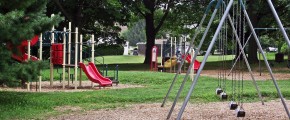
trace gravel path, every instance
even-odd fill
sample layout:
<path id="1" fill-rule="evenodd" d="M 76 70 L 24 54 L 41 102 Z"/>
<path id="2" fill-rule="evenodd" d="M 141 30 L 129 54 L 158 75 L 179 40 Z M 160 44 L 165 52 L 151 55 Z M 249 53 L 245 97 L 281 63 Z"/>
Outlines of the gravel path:
<path id="1" fill-rule="evenodd" d="M 274 100 L 276 101 L 271 101 L 267 102 L 262 106 L 260 102 L 250 103 L 244 103 L 243 106 L 246 112 L 246 117 L 242 118 L 237 118 L 235 112 L 236 111 L 229 110 L 228 106 L 228 102 L 216 102 L 208 103 L 192 104 L 188 104 L 188 105 L 183 115 L 182 119 L 187 120 L 221 120 L 219 119 L 228 120 L 242 119 L 249 120 L 288 120 L 287 115 L 282 104 L 279 100 Z M 107 109 L 103 109 L 95 111 L 87 111 L 79 114 L 77 110 L 72 113 L 55 117 L 53 118 L 48 118 L 51 120 L 165 120 L 168 112 L 171 106 L 171 103 L 162 108 L 160 107 L 161 103 L 155 103 L 151 104 L 139 104 L 127 106 L 125 108 Z M 176 109 L 171 118 L 172 120 L 176 118 L 177 114 L 181 104 L 179 104 L 175 107 Z M 287 105 L 290 106 L 290 101 L 287 99 Z"/>

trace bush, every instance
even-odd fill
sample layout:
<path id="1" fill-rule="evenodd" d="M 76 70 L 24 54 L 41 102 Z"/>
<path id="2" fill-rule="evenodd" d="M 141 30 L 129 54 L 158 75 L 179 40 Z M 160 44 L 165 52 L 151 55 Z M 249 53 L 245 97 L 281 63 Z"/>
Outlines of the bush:
<path id="1" fill-rule="evenodd" d="M 285 43 L 284 43 L 281 48 L 281 53 L 287 54 L 289 50 L 288 47 L 289 46 Z"/>

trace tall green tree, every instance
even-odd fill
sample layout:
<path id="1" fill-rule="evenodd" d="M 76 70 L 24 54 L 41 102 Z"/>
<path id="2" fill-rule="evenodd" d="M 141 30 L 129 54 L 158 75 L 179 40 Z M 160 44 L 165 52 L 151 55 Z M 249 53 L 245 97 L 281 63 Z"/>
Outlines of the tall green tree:
<path id="1" fill-rule="evenodd" d="M 133 23 L 133 25 L 131 26 L 129 26 L 128 30 L 126 30 L 123 34 L 122 32 L 122 36 L 123 36 L 125 40 L 129 41 L 129 45 L 133 46 L 137 46 L 135 45 L 139 42 L 144 42 L 146 41 L 145 28 L 145 21 L 142 19 L 137 22 Z"/>
<path id="2" fill-rule="evenodd" d="M 144 64 L 149 64 L 150 62 L 151 54 L 151 50 L 152 48 L 155 44 L 155 39 L 158 33 L 161 29 L 164 24 L 168 19 L 169 14 L 172 14 L 174 11 L 179 10 L 178 14 L 179 14 L 186 11 L 184 11 L 180 10 L 186 8 L 185 6 L 197 6 L 197 8 L 200 3 L 206 3 L 203 1 L 198 1 L 200 0 L 194 1 L 190 1 L 170 0 L 132 0 L 134 1 L 128 0 L 121 0 L 121 1 L 127 8 L 131 10 L 131 12 L 140 17 L 140 19 L 145 19 L 145 24 L 146 24 L 145 28 L 146 36 L 146 48 Z M 181 19 L 177 18 L 174 18 L 173 21 L 181 23 L 184 25 L 192 25 L 188 23 L 187 23 Z M 178 27 L 183 28 L 183 25 Z M 187 11 L 191 10 L 193 9 L 187 9 L 189 10 Z M 194 9 L 193 11 L 194 11 L 198 9 Z"/>
<path id="3" fill-rule="evenodd" d="M 61 19 L 58 15 L 53 18 L 47 17 L 45 13 L 46 9 L 47 0 L 16 0 L 10 1 L 2 0 L 0 3 L 1 10 L 0 8 L 0 54 L 1 58 L 0 67 L 0 84 L 7 84 L 12 83 L 20 80 L 24 83 L 35 78 L 39 75 L 38 68 L 42 65 L 30 62 L 22 64 L 16 63 L 12 61 L 11 56 L 13 50 L 15 55 L 20 52 L 15 48 L 10 49 L 6 46 L 9 44 L 13 46 L 17 46 L 24 40 L 30 39 L 35 35 L 37 35 L 44 31 L 49 30 L 53 25 L 57 25 Z"/>
<path id="4" fill-rule="evenodd" d="M 278 26 L 270 9 L 269 6 L 266 1 L 262 0 L 247 0 L 247 10 L 252 23 L 255 28 L 271 28 L 278 27 Z M 289 22 L 290 14 L 290 5 L 289 0 L 281 0 L 277 1 L 273 1 L 273 3 L 282 23 L 284 24 L 284 27 L 290 27 L 290 20 Z M 249 42 L 248 53 L 248 58 L 249 62 L 254 63 L 258 62 L 257 54 L 257 50 L 258 48 L 256 43 L 253 37 L 252 37 Z M 276 34 L 280 34 L 281 36 L 281 32 L 277 31 L 269 31 L 263 30 L 265 31 L 257 31 L 258 35 L 260 36 L 268 34 L 273 39 L 276 41 L 282 40 L 278 38 Z M 247 31 L 246 35 L 249 36 L 251 32 L 248 28 L 246 31 Z M 273 46 L 279 46 L 274 44 L 273 44 Z M 275 35 L 272 34 L 274 33 Z"/>
<path id="5" fill-rule="evenodd" d="M 126 9 L 120 4 L 118 0 L 51 0 L 48 5 L 48 10 L 47 14 L 49 15 L 55 13 L 61 12 L 61 15 L 65 16 L 65 21 L 62 22 L 59 27 L 62 28 L 68 25 L 68 22 L 72 22 L 72 26 L 79 28 L 80 33 L 85 34 L 95 34 L 97 39 L 107 40 L 112 41 L 108 43 L 114 42 L 118 43 L 122 43 L 123 41 L 119 36 L 120 29 L 119 25 L 125 25 L 130 15 Z"/>

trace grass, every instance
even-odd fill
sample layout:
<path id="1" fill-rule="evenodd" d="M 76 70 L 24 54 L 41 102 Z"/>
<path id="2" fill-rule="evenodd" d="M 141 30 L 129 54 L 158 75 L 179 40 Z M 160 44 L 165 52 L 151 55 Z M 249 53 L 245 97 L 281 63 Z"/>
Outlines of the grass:
<path id="1" fill-rule="evenodd" d="M 145 56 L 131 56 L 127 55 L 129 56 L 110 56 L 96 57 L 96 60 L 99 61 L 95 64 L 100 64 L 104 59 L 104 64 L 139 64 L 143 63 L 145 58 L 143 57 Z M 219 55 L 211 55 L 210 57 L 209 55 L 207 62 L 211 62 L 220 61 L 221 59 Z M 233 58 L 233 56 L 231 55 L 227 55 L 225 56 L 226 60 L 232 60 Z M 202 61 L 204 56 L 197 56 L 197 60 Z M 158 57 L 158 61 L 160 64 L 161 60 L 161 57 Z"/>
<path id="2" fill-rule="evenodd" d="M 46 119 L 51 116 L 65 114 L 73 111 L 58 111 L 53 108 L 57 107 L 70 106 L 80 107 L 82 109 L 77 112 L 84 112 L 88 110 L 95 110 L 105 108 L 110 108 L 123 107 L 128 104 L 151 103 L 161 103 L 172 81 L 174 74 L 170 73 L 151 72 L 148 65 L 141 64 L 144 58 L 137 56 L 132 56 L 132 60 L 129 56 L 116 56 L 115 58 L 111 56 L 107 56 L 106 59 L 112 59 L 120 61 L 122 64 L 112 60 L 105 61 L 112 66 L 119 63 L 120 67 L 119 80 L 124 84 L 137 84 L 145 87 L 139 88 L 115 89 L 109 90 L 105 89 L 101 90 L 80 92 L 60 92 L 38 93 L 14 92 L 0 91 L 0 119 Z M 208 77 L 200 77 L 191 97 L 191 102 L 213 102 L 220 101 L 218 97 L 214 95 L 217 84 L 217 79 Z M 278 97 L 277 93 L 272 81 L 257 81 L 258 84 L 262 93 L 266 100 L 277 99 Z M 251 81 L 244 81 L 244 101 L 249 102 L 258 101 L 257 93 Z M 277 82 L 286 100 L 290 98 L 290 90 L 289 86 L 290 82 L 289 80 L 282 80 Z M 171 104 L 183 79 L 183 75 L 179 75 L 176 83 L 173 88 L 172 92 L 170 95 L 168 104 Z M 209 58 L 213 61 L 207 63 L 207 69 L 217 69 L 220 62 L 216 61 L 216 58 Z M 180 103 L 186 95 L 192 81 L 187 81 L 184 90 L 181 95 Z M 225 83 L 227 86 L 227 92 L 231 97 L 231 81 L 226 79 Z M 44 70 L 44 79 L 49 80 L 49 70 Z M 128 63 L 125 63 L 126 59 Z"/>

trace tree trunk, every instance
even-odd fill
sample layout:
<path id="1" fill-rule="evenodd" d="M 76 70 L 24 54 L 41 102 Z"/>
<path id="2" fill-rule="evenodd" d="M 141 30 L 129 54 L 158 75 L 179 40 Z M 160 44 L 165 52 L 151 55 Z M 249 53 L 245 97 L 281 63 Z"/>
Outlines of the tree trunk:
<path id="1" fill-rule="evenodd" d="M 249 39 L 248 55 L 248 61 L 251 63 L 256 63 L 258 62 L 257 51 L 257 44 L 254 38 L 255 37 L 251 37 L 250 41 Z M 257 19 L 258 15 L 257 17 L 256 12 L 248 12 L 249 14 L 249 16 L 254 27 L 257 27 L 258 23 L 258 17 Z M 253 11 L 255 6 L 254 2 L 256 1 L 249 1 L 248 8 L 247 12 L 248 11 Z M 251 30 L 247 30 L 250 32 L 251 32 Z"/>
<path id="2" fill-rule="evenodd" d="M 76 11 L 75 10 L 76 13 L 74 17 L 74 20 L 73 21 L 75 25 L 74 27 L 78 27 L 80 33 L 81 33 L 81 29 L 83 26 L 83 18 L 82 11 L 83 13 L 84 0 L 79 0 L 77 4 Z"/>
<path id="3" fill-rule="evenodd" d="M 26 88 L 26 80 L 23 80 L 22 78 L 21 83 L 21 88 L 24 89 Z"/>
<path id="4" fill-rule="evenodd" d="M 145 57 L 144 64 L 150 64 L 151 60 L 151 50 L 152 48 L 155 44 L 155 38 L 156 36 L 154 24 L 154 14 L 152 13 L 146 13 L 145 16 L 146 28 L 145 26 L 146 34 L 146 40 L 147 38 L 146 46 Z"/>

